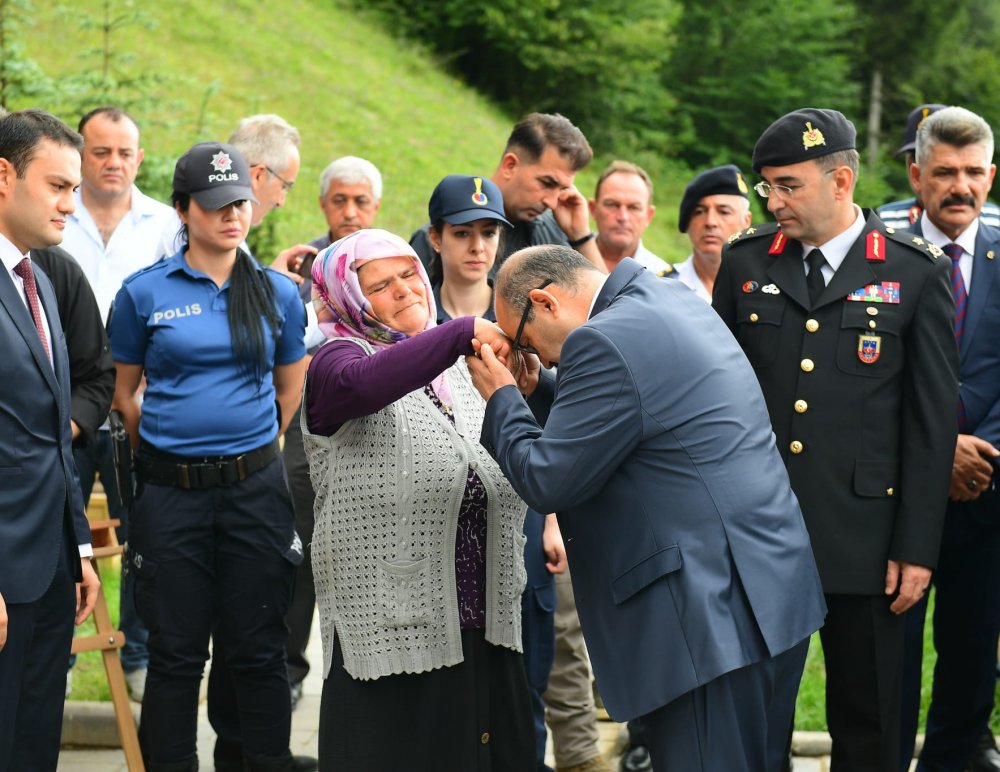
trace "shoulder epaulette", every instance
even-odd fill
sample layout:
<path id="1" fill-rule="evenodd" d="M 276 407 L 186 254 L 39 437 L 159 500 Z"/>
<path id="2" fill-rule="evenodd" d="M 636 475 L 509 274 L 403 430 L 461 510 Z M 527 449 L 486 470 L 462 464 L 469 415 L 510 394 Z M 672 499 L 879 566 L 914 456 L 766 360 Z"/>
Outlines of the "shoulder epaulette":
<path id="1" fill-rule="evenodd" d="M 886 227 L 884 231 L 887 237 L 893 241 L 905 246 L 922 254 L 932 260 L 936 260 L 944 254 L 940 248 L 928 240 L 909 231 L 897 229 L 892 227 Z"/>
<path id="2" fill-rule="evenodd" d="M 728 239 L 728 243 L 730 246 L 756 238 L 772 235 L 778 231 L 777 223 L 767 223 L 757 226 L 752 225 L 745 229 L 731 235 Z"/>

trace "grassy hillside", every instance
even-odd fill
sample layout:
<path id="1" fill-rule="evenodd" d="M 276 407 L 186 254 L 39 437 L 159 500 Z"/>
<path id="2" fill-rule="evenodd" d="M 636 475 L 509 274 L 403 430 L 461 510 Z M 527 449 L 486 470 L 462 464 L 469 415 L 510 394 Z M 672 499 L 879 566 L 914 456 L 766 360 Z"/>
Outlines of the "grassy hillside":
<path id="1" fill-rule="evenodd" d="M 324 0 L 288 0 L 280 4 L 232 0 L 208 3 L 184 1 L 166 4 L 136 3 L 158 25 L 153 31 L 132 24 L 112 33 L 112 50 L 136 58 L 123 69 L 132 73 L 156 73 L 167 78 L 156 90 L 155 107 L 135 111 L 144 129 L 143 142 L 147 155 L 167 165 L 196 140 L 226 138 L 240 117 L 257 112 L 277 112 L 299 128 L 303 139 L 303 169 L 284 211 L 276 213 L 278 241 L 288 243 L 310 239 L 326 230 L 317 202 L 319 172 L 334 157 L 352 153 L 372 160 L 384 174 L 385 190 L 378 224 L 406 236 L 426 219 L 426 202 L 435 183 L 447 173 L 492 173 L 515 116 L 506 115 L 437 66 L 433 60 L 411 43 L 393 38 L 375 22 Z M 32 25 L 24 30 L 27 52 L 50 76 L 65 77 L 101 65 L 93 51 L 101 42 L 100 32 L 79 20 L 102 18 L 102 0 L 76 0 L 70 20 L 38 2 Z M 661 209 L 645 242 L 659 254 L 681 260 L 687 253 L 686 239 L 676 232 L 676 208 L 687 174 L 653 174 Z M 590 196 L 600 167 L 610 159 L 599 159 L 577 178 L 582 191 Z M 208 94 L 203 132 L 197 133 L 199 111 Z M 61 116 L 74 125 L 80 116 L 63 111 Z"/>

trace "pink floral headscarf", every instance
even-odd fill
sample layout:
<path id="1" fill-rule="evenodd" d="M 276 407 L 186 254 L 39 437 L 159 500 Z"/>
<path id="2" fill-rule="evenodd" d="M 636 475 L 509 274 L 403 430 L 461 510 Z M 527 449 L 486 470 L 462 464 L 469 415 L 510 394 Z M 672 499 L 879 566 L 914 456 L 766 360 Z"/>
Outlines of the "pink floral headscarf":
<path id="1" fill-rule="evenodd" d="M 423 282 L 429 313 L 425 330 L 436 325 L 436 312 L 433 293 L 425 270 L 418 256 L 409 244 L 399 237 L 383 229 L 363 229 L 347 235 L 318 254 L 312 266 L 312 301 L 318 317 L 319 327 L 327 337 L 351 337 L 360 338 L 377 347 L 383 347 L 407 338 L 406 334 L 391 328 L 376 319 L 358 281 L 357 269 L 365 262 L 375 259 L 404 256 L 411 257 Z"/>

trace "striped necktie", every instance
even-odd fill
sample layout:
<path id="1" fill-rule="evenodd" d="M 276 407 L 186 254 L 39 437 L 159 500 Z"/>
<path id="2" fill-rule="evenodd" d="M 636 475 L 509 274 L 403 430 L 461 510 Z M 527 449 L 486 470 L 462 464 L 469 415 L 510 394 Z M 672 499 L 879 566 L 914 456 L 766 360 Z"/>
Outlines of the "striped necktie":
<path id="1" fill-rule="evenodd" d="M 951 286 L 956 308 L 954 328 L 957 344 L 961 345 L 968 298 L 966 287 L 960 268 L 960 260 L 963 254 L 963 247 L 951 242 L 942 249 L 952 259 Z"/>
<path id="2" fill-rule="evenodd" d="M 958 244 L 950 243 L 942 249 L 952 259 L 951 286 L 955 303 L 955 320 L 954 324 L 956 341 L 960 348 L 961 345 L 968 298 L 966 286 L 960 268 L 960 261 L 964 250 Z M 959 430 L 964 432 L 966 424 L 964 406 L 960 397 L 957 414 Z"/>
<path id="3" fill-rule="evenodd" d="M 51 359 L 48 337 L 43 324 L 37 287 L 29 258 L 24 258 L 15 266 L 14 271 L 23 281 L 25 294 L 27 298 L 29 309 L 47 356 Z"/>

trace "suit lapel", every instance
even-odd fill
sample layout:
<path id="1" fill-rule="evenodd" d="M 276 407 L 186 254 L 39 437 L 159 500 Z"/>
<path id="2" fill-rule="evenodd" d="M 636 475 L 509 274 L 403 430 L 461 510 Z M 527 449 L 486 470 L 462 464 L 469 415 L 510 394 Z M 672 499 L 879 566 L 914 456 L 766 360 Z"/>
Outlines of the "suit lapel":
<path id="1" fill-rule="evenodd" d="M 993 253 L 995 258 L 996 252 L 1000 250 L 1000 243 L 985 231 L 987 226 L 981 223 L 976 239 L 972 276 L 972 286 L 968 296 L 968 302 L 961 343 L 960 358 L 964 359 L 975 334 L 975 330 L 994 284 L 997 271 L 996 259 L 987 258 L 987 253 Z"/>
<path id="2" fill-rule="evenodd" d="M 3 276 L 0 280 L 0 303 L 5 309 L 17 330 L 25 341 L 35 362 L 58 401 L 59 390 L 55 375 L 29 311 L 8 272 L 3 270 Z M 51 328 L 53 319 L 58 323 L 59 316 L 55 306 L 54 297 L 46 284 L 37 281 L 38 272 L 36 271 L 36 282 L 39 286 L 40 296 L 45 295 L 43 302 Z"/>
<path id="3" fill-rule="evenodd" d="M 625 258 L 615 268 L 606 280 L 598 295 L 591 313 L 590 318 L 607 308 L 613 300 L 621 291 L 640 271 L 645 269 L 642 265 L 631 258 Z"/>

